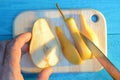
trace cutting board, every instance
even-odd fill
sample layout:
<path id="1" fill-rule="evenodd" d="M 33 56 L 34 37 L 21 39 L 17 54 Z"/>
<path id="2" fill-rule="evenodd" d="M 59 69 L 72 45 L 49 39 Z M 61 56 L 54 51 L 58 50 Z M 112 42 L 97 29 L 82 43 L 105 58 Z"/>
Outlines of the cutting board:
<path id="1" fill-rule="evenodd" d="M 51 29 L 55 35 L 55 26 L 60 26 L 63 30 L 72 43 L 73 43 L 73 40 L 67 27 L 58 10 L 37 10 L 35 11 L 28 11 L 20 13 L 16 18 L 14 22 L 14 27 L 13 31 L 14 37 L 22 33 L 26 32 L 31 31 L 34 23 L 37 19 L 41 18 L 45 18 L 48 22 L 51 27 Z M 70 16 L 74 18 L 77 24 L 79 29 L 80 29 L 80 23 L 79 14 L 83 14 L 85 17 L 90 27 L 96 34 L 98 38 L 99 42 L 99 46 L 98 46 L 104 53 L 107 57 L 107 44 L 106 23 L 104 16 L 98 11 L 91 9 L 82 9 L 78 10 L 63 10 L 63 14 L 64 13 L 66 17 L 70 17 Z M 78 65 L 74 65 L 68 62 L 64 56 L 63 55 L 61 50 L 60 56 L 59 54 L 60 59 L 59 63 L 55 66 L 53 68 L 55 73 L 56 72 L 94 72 L 98 71 L 102 69 L 102 67 L 98 61 L 94 58 L 95 59 L 91 59 L 85 60 L 83 64 Z M 23 72 L 32 73 L 36 73 L 41 71 L 41 69 L 36 67 L 32 62 L 30 58 L 29 53 L 28 53 L 24 55 L 23 56 L 21 60 L 21 68 Z"/>

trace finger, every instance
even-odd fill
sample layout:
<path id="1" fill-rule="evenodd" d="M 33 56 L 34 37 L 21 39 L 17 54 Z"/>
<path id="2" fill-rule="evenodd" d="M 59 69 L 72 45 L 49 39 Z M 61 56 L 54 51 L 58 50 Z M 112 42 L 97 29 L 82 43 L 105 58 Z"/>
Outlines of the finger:
<path id="1" fill-rule="evenodd" d="M 24 33 L 18 36 L 15 40 L 16 42 L 15 43 L 15 47 L 20 48 L 22 48 L 26 42 L 27 44 L 28 40 L 29 42 L 31 38 L 31 33 L 29 32 L 25 33 Z"/>
<path id="2" fill-rule="evenodd" d="M 22 48 L 22 55 L 23 55 L 29 51 L 29 44 L 27 42 Z"/>
<path id="3" fill-rule="evenodd" d="M 51 67 L 48 68 L 45 69 L 44 68 L 40 74 L 39 73 L 38 80 L 48 80 L 49 78 L 49 77 L 53 71 Z"/>
<path id="4" fill-rule="evenodd" d="M 26 44 L 27 42 L 30 41 L 31 38 L 31 33 L 29 32 L 28 33 L 24 33 L 17 37 L 15 40 L 15 42 L 13 47 L 13 53 L 14 53 L 14 56 L 17 56 L 17 57 L 15 57 L 15 60 L 18 60 L 18 62 L 20 62 L 20 58 L 21 58 L 21 51 L 22 51 L 22 49 L 23 49 L 23 51 L 26 51 L 28 47 L 28 45 Z M 19 57 L 19 59 L 17 57 Z M 23 47 L 23 48 L 22 48 Z M 16 54 L 15 54 L 16 53 Z M 17 58 L 17 59 L 16 58 Z"/>
<path id="5" fill-rule="evenodd" d="M 9 54 L 10 56 L 8 60 L 9 63 L 10 61 L 10 65 L 11 64 L 13 68 L 18 67 L 20 66 L 21 52 L 21 50 L 25 43 L 27 43 L 31 38 L 31 34 L 29 31 L 28 33 L 24 33 L 19 36 L 11 41 L 12 42 L 9 42 L 7 46 L 7 51 L 6 49 L 7 53 L 11 53 Z M 6 62 L 7 62 L 7 61 L 6 60 Z"/>

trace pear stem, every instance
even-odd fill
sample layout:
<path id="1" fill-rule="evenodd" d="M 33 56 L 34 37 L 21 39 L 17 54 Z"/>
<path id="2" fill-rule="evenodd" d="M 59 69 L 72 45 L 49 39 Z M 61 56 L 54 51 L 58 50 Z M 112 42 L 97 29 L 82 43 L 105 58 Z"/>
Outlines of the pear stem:
<path id="1" fill-rule="evenodd" d="M 56 5 L 56 6 L 62 16 L 65 21 L 66 19 L 66 18 L 62 12 L 57 2 Z"/>

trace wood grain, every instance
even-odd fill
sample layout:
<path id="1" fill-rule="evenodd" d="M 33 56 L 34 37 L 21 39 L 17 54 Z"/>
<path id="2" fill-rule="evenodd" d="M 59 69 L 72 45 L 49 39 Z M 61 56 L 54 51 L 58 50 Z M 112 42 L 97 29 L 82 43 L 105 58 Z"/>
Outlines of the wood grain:
<path id="1" fill-rule="evenodd" d="M 18 0 L 20 1 L 12 0 L 1 0 L 0 3 L 0 29 L 1 27 L 0 32 L 1 32 L 0 35 L 4 34 L 11 35 L 12 33 L 13 23 L 16 16 L 20 13 L 24 11 L 33 10 L 49 10 L 49 9 L 51 10 L 56 9 L 56 5 L 55 7 L 56 2 L 58 2 L 61 7 L 61 9 L 82 9 L 82 8 L 84 9 L 89 8 L 98 10 L 103 13 L 106 19 L 107 23 L 108 34 L 120 34 L 120 26 L 119 28 L 120 22 L 119 24 L 120 20 L 119 16 L 120 12 L 120 7 L 119 9 L 120 5 L 119 6 L 120 2 L 119 0 L 118 1 L 114 0 L 108 1 L 110 0 L 102 0 L 98 1 L 90 0 L 91 1 L 85 0 L 70 0 L 72 1 L 66 0 L 66 2 L 63 1 L 65 0 L 55 1 L 57 0 L 48 1 L 50 0 L 31 0 L 27 1 L 29 0 L 22 1 Z M 46 4 L 48 5 L 45 5 Z"/>

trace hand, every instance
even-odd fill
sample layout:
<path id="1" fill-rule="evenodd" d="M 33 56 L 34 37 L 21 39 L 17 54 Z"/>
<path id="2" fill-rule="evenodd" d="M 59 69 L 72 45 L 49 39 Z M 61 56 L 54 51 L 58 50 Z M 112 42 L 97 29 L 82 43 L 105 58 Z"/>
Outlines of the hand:
<path id="1" fill-rule="evenodd" d="M 31 38 L 31 33 L 26 33 L 22 34 L 12 40 L 0 42 L 0 80 L 24 80 L 24 79 L 21 73 L 20 64 L 21 56 L 28 51 L 28 46 L 27 42 L 29 42 Z M 50 68 L 46 68 L 48 69 L 44 69 L 39 75 L 38 80 L 48 80 L 49 77 L 52 72 L 52 69 Z"/>

